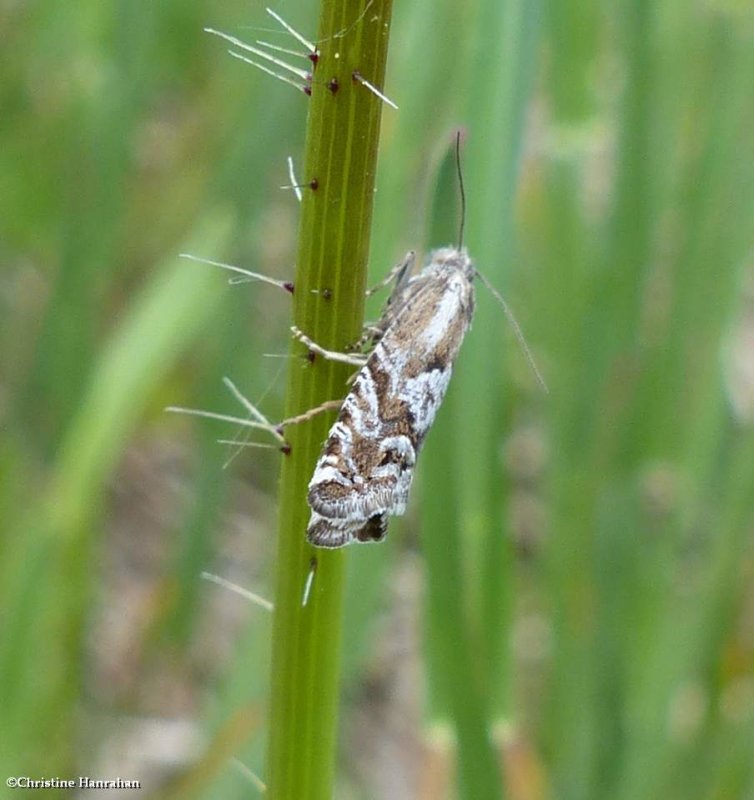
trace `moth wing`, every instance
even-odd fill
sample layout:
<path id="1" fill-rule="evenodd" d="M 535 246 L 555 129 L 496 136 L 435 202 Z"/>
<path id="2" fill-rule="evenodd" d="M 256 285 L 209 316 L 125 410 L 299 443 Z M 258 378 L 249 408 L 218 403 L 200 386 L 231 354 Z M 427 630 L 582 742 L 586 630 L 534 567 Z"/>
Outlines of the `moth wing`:
<path id="1" fill-rule="evenodd" d="M 389 436 L 379 439 L 360 441 L 362 458 L 349 447 L 350 438 L 337 439 L 337 422 L 331 434 L 309 485 L 307 500 L 313 512 L 329 519 L 348 520 L 363 523 L 377 514 L 400 515 L 405 513 L 416 457 L 413 445 L 406 435 Z"/>
<path id="2" fill-rule="evenodd" d="M 332 427 L 323 448 L 308 487 L 307 501 L 314 514 L 330 519 L 339 519 L 343 520 L 355 518 L 363 520 L 364 515 L 357 513 L 354 501 L 356 489 L 363 481 L 354 453 L 354 435 L 351 425 L 343 420 L 343 410 Z"/>
<path id="3" fill-rule="evenodd" d="M 423 293 L 431 283 L 431 279 L 422 273 L 413 276 L 406 270 L 401 273 L 392 292 L 385 305 L 378 326 L 383 332 L 390 328 L 401 314 L 414 303 L 415 299 Z"/>
<path id="4" fill-rule="evenodd" d="M 345 546 L 355 541 L 361 543 L 381 542 L 387 534 L 387 517 L 383 514 L 377 514 L 364 521 L 354 523 L 350 521 L 334 519 L 329 519 L 313 512 L 307 531 L 307 539 L 310 544 L 319 547 L 333 549 Z"/>
<path id="5" fill-rule="evenodd" d="M 416 451 L 408 436 L 401 434 L 386 437 L 380 442 L 379 449 L 380 459 L 368 476 L 365 489 L 362 493 L 365 507 L 390 515 L 401 515 L 405 513 L 416 462 Z"/>
<path id="6" fill-rule="evenodd" d="M 307 541 L 314 546 L 332 549 L 343 547 L 354 541 L 360 526 L 354 526 L 350 521 L 328 518 L 312 511 L 306 534 Z"/>

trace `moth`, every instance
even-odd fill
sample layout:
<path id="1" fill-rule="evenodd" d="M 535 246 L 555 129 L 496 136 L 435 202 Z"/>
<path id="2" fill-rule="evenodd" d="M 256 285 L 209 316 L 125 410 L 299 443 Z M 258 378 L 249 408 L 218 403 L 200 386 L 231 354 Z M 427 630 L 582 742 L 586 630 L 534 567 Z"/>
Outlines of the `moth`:
<path id="1" fill-rule="evenodd" d="M 395 278 L 395 286 L 377 325 L 368 331 L 374 347 L 368 355 L 334 353 L 323 349 L 295 327 L 291 330 L 313 352 L 360 367 L 344 402 L 332 401 L 273 426 L 226 378 L 226 384 L 254 419 L 243 419 L 199 410 L 174 407 L 168 409 L 232 422 L 273 433 L 284 452 L 291 451 L 281 432 L 285 426 L 309 420 L 319 412 L 338 407 L 338 417 L 329 431 L 308 486 L 307 499 L 311 512 L 306 534 L 309 544 L 324 548 L 339 548 L 354 542 L 380 542 L 386 537 L 388 517 L 405 513 L 418 455 L 446 393 L 455 360 L 473 318 L 475 302 L 474 280 L 477 276 L 500 304 L 542 389 L 548 391 L 516 320 L 502 296 L 475 267 L 462 243 L 465 204 L 459 154 L 460 134 L 456 138 L 456 157 L 461 195 L 461 222 L 458 247 L 449 246 L 432 251 L 426 266 L 414 276 L 415 254 L 411 251 L 382 284 Z M 195 259 L 226 268 L 252 279 L 263 280 L 292 292 L 294 286 L 243 269 L 204 259 Z"/>
<path id="2" fill-rule="evenodd" d="M 311 510 L 306 539 L 315 547 L 338 548 L 353 542 L 379 542 L 386 537 L 388 516 L 405 514 L 418 454 L 447 391 L 455 359 L 472 321 L 475 299 L 473 280 L 477 273 L 465 248 L 446 247 L 433 251 L 425 268 L 410 278 L 415 256 L 410 252 L 400 267 L 395 287 L 375 331 L 376 344 L 356 376 L 324 444 L 308 488 L 307 500 Z M 312 345 L 305 336 L 299 338 Z"/>

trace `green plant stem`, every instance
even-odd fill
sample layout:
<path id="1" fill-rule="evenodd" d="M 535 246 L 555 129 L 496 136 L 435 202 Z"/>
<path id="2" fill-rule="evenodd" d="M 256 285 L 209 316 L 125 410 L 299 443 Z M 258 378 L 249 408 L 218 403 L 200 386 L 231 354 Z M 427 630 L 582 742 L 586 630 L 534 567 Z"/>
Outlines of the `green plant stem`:
<path id="1" fill-rule="evenodd" d="M 308 186 L 316 179 L 316 188 L 304 188 L 294 298 L 294 323 L 325 348 L 342 351 L 359 338 L 362 327 L 367 260 L 382 102 L 352 76 L 356 72 L 375 86 L 383 86 L 392 0 L 375 0 L 365 15 L 363 4 L 352 0 L 323 0 L 318 33 L 319 59 L 314 72 L 302 181 Z M 273 641 L 267 777 L 270 797 L 276 800 L 331 800 L 337 725 L 344 568 L 344 552 L 318 550 L 305 543 L 305 532 L 309 514 L 305 491 L 333 414 L 322 414 L 311 421 L 287 430 L 291 451 L 283 460 L 280 489 L 279 543 Z M 286 416 L 292 416 L 345 395 L 347 379 L 354 368 L 317 358 L 311 365 L 303 359 L 304 347 L 294 342 L 288 378 Z M 316 572 L 307 606 L 302 605 L 304 586 L 315 559 Z"/>

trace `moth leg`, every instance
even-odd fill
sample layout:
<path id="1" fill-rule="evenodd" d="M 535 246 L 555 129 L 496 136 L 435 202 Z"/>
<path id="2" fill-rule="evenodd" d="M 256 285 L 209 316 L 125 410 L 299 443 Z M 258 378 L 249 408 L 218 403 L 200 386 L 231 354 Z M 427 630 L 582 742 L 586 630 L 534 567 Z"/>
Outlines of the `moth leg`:
<path id="1" fill-rule="evenodd" d="M 290 425 L 305 422 L 324 412 L 335 410 L 339 410 L 343 404 L 343 400 L 333 400 L 324 402 L 320 405 L 310 409 L 301 414 L 284 420 L 277 425 L 278 430 Z"/>
<path id="2" fill-rule="evenodd" d="M 407 277 L 412 272 L 416 255 L 415 251 L 410 250 L 403 259 L 390 270 L 387 275 L 374 286 L 365 291 L 367 297 L 371 296 L 385 287 L 395 280 L 396 285 L 396 289 L 403 284 Z"/>
<path id="3" fill-rule="evenodd" d="M 366 297 L 371 296 L 395 280 L 395 285 L 388 300 L 388 305 L 402 288 L 408 278 L 412 273 L 415 262 L 416 253 L 412 250 L 408 252 L 400 262 L 394 266 L 380 282 L 366 291 Z M 358 353 L 342 354 L 326 350 L 315 343 L 298 329 L 294 327 L 292 331 L 297 338 L 309 347 L 311 351 L 319 354 L 328 359 L 350 364 L 356 366 L 363 366 L 366 361 L 367 356 Z M 385 324 L 383 319 L 376 322 L 365 324 L 360 337 L 353 346 L 353 350 L 359 350 L 368 344 L 373 345 L 377 343 L 384 333 Z"/>
<path id="4" fill-rule="evenodd" d="M 377 323 L 366 323 L 363 327 L 361 336 L 353 346 L 353 350 L 357 351 L 361 350 L 368 345 L 371 347 L 377 343 L 384 333 L 383 328 Z"/>
<path id="5" fill-rule="evenodd" d="M 276 424 L 267 419 L 256 406 L 255 407 L 227 376 L 223 381 L 227 387 L 236 398 L 256 420 L 255 426 L 269 431 L 281 441 L 285 443 L 281 432 L 284 427 L 305 422 L 326 411 L 337 410 L 342 406 L 343 400 L 333 400 L 327 401 L 301 414 L 284 420 Z"/>
<path id="6" fill-rule="evenodd" d="M 327 350 L 316 343 L 295 326 L 290 329 L 295 337 L 310 349 L 309 350 L 329 360 L 348 364 L 353 366 L 362 367 L 366 364 L 368 358 L 366 355 L 354 353 L 350 354 Z"/>

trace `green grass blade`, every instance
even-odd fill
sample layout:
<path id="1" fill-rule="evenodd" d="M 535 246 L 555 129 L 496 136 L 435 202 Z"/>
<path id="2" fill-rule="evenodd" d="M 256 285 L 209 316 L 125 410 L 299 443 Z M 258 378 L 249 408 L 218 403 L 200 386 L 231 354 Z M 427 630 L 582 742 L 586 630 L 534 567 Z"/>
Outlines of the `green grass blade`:
<path id="1" fill-rule="evenodd" d="M 160 269 L 130 310 L 99 359 L 80 406 L 63 438 L 51 475 L 51 481 L 38 506 L 28 510 L 18 522 L 18 535 L 8 542 L 4 561 L 3 604 L 11 624 L 5 627 L 0 655 L 3 714 L 18 763 L 41 769 L 44 763 L 72 764 L 76 717 L 71 707 L 81 678 L 80 656 L 86 609 L 96 573 L 90 572 L 93 542 L 104 486 L 153 389 L 190 339 L 203 330 L 219 298 L 217 281 L 207 272 L 189 268 L 185 262 L 172 261 Z M 47 746 L 42 752 L 32 739 L 42 729 L 47 730 Z M 40 660 L 34 641 L 46 641 L 47 656 Z"/>
<path id="2" fill-rule="evenodd" d="M 303 181 L 317 180 L 317 189 L 305 189 L 299 237 L 294 315 L 296 325 L 324 347 L 342 351 L 359 338 L 362 325 L 374 182 L 382 102 L 351 77 L 355 70 L 377 87 L 383 86 L 391 8 L 390 0 L 372 3 L 365 15 L 359 3 L 328 0 L 322 3 L 317 41 L 321 43 L 308 120 Z M 305 501 L 306 490 L 332 414 L 290 430 L 291 453 L 283 461 L 280 489 L 280 515 L 269 721 L 268 776 L 270 796 L 276 800 L 328 800 L 332 797 L 340 680 L 340 652 L 345 555 L 342 551 L 317 551 L 304 541 L 309 512 Z M 325 401 L 344 396 L 352 368 L 318 359 L 309 367 L 302 359 L 303 346 L 293 343 L 285 416 L 294 416 Z M 302 606 L 303 591 L 313 558 L 317 565 L 309 604 Z M 337 80 L 337 91 L 327 86 Z"/>

